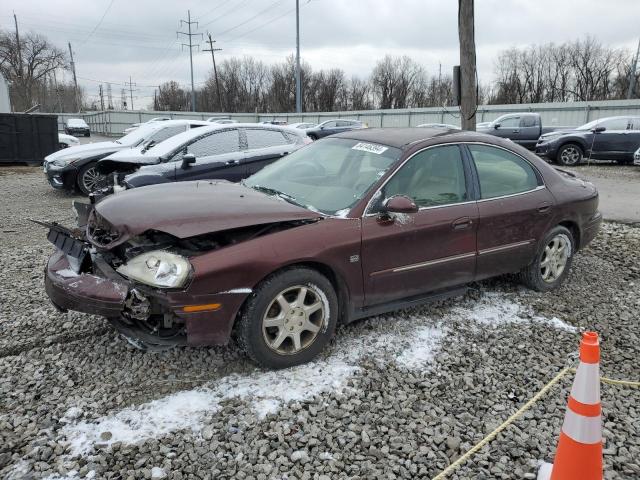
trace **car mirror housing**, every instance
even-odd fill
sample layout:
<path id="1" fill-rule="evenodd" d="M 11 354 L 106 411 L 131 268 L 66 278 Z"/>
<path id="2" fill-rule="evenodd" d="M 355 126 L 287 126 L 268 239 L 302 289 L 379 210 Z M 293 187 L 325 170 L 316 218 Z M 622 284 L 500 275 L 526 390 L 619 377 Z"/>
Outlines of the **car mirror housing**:
<path id="1" fill-rule="evenodd" d="M 593 129 L 592 130 L 593 133 L 600 133 L 605 131 L 606 129 L 606 127 L 604 127 L 600 126 L 602 127 L 597 127 Z"/>
<path id="2" fill-rule="evenodd" d="M 402 195 L 397 195 L 387 199 L 384 203 L 384 212 L 389 213 L 403 213 L 405 214 L 418 212 L 418 207 L 414 201 L 410 198 L 406 196 Z"/>
<path id="3" fill-rule="evenodd" d="M 194 154 L 188 154 L 190 153 L 183 155 L 182 162 L 182 168 L 185 169 L 190 167 L 190 165 L 196 163 L 196 158 Z"/>
<path id="4" fill-rule="evenodd" d="M 501 125 L 500 123 L 495 123 L 493 127 L 495 128 L 493 129 L 498 129 Z"/>

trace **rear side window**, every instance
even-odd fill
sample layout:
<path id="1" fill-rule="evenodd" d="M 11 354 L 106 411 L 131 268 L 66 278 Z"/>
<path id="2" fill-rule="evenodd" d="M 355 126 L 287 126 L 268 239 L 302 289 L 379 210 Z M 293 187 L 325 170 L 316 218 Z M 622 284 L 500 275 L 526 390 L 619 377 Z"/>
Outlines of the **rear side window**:
<path id="1" fill-rule="evenodd" d="M 256 149 L 284 145 L 291 142 L 280 132 L 275 130 L 261 129 L 246 129 L 246 133 L 248 146 L 249 149 Z"/>
<path id="2" fill-rule="evenodd" d="M 231 153 L 239 151 L 239 138 L 238 129 L 216 132 L 200 139 L 191 144 L 187 147 L 188 153 L 194 154 L 196 158 Z"/>
<path id="3" fill-rule="evenodd" d="M 615 118 L 603 121 L 598 123 L 595 128 L 601 127 L 605 127 L 607 131 L 608 130 L 625 130 L 629 127 L 630 119 L 622 117 L 623 118 Z"/>
<path id="4" fill-rule="evenodd" d="M 534 189 L 538 186 L 538 179 L 532 166 L 522 158 L 506 150 L 484 145 L 467 145 L 472 155 L 478 174 L 482 199 L 486 199 L 525 192 Z"/>
<path id="5" fill-rule="evenodd" d="M 152 140 L 157 144 L 158 144 L 167 139 L 185 131 L 186 127 L 183 125 L 179 126 L 175 126 L 163 128 L 153 134 L 149 139 Z"/>
<path id="6" fill-rule="evenodd" d="M 529 115 L 521 118 L 520 125 L 520 127 L 535 127 L 537 124 L 536 117 L 531 115 Z"/>

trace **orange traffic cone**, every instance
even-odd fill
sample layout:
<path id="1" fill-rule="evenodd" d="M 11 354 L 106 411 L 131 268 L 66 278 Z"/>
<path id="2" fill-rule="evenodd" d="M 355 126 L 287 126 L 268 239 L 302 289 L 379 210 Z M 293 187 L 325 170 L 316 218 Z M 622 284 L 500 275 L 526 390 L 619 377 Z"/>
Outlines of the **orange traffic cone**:
<path id="1" fill-rule="evenodd" d="M 600 352 L 598 337 L 596 332 L 584 332 L 580 346 L 580 361 L 568 401 L 568 406 L 559 440 L 554 463 L 552 468 L 541 468 L 537 480 L 602 480 L 603 476 L 602 459 L 602 437 L 599 368 Z"/>

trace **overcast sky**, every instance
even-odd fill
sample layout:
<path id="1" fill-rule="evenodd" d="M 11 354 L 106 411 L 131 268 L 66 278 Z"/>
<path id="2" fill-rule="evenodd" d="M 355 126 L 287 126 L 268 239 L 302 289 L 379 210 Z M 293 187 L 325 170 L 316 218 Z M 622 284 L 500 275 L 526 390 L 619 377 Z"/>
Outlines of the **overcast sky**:
<path id="1" fill-rule="evenodd" d="M 17 15 L 21 32 L 34 31 L 46 36 L 60 48 L 67 48 L 67 41 L 72 42 L 79 81 L 91 96 L 97 94 L 99 81 L 113 83 L 114 97 L 118 97 L 129 75 L 138 86 L 134 96 L 134 107 L 148 106 L 155 86 L 172 78 L 186 86 L 190 83 L 188 51 L 179 46 L 187 37 L 176 38 L 176 30 L 186 31 L 186 25 L 179 26 L 179 19 L 186 19 L 189 8 L 193 20 L 199 21 L 197 32 L 211 32 L 219 49 L 217 62 L 233 56 L 251 55 L 267 63 L 279 62 L 295 50 L 295 0 L 183 0 L 179 1 L 147 0 L 3 0 L 0 4 L 0 28 L 13 29 L 13 11 Z M 377 60 L 386 54 L 409 55 L 424 65 L 430 73 L 437 74 L 440 62 L 444 73 L 449 73 L 458 60 L 457 0 L 301 0 L 301 55 L 314 69 L 339 67 L 349 75 L 367 76 Z M 476 0 L 476 37 L 478 70 L 481 81 L 489 81 L 493 75 L 495 58 L 500 51 L 510 47 L 552 42 L 561 43 L 591 34 L 607 45 L 635 50 L 640 32 L 640 0 Z M 194 81 L 201 85 L 212 68 L 210 53 L 194 51 Z M 196 43 L 204 45 L 198 36 L 193 38 Z"/>

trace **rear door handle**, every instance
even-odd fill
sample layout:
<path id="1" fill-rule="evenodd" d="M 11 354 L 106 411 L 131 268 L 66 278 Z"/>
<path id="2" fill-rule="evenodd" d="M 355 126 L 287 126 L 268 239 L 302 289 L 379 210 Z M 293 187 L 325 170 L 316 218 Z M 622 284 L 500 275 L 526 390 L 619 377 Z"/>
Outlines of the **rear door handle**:
<path id="1" fill-rule="evenodd" d="M 546 213 L 550 211 L 551 207 L 551 205 L 547 203 L 543 203 L 545 204 L 541 204 L 538 208 L 538 212 L 541 213 Z"/>
<path id="2" fill-rule="evenodd" d="M 472 225 L 473 221 L 470 217 L 462 217 L 457 219 L 452 222 L 452 228 L 455 230 L 461 230 L 469 228 Z"/>

